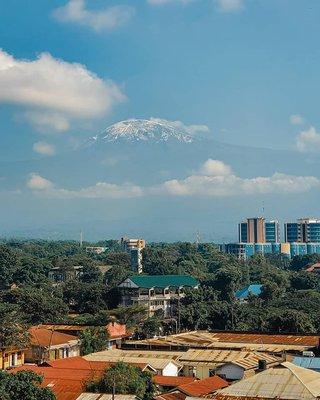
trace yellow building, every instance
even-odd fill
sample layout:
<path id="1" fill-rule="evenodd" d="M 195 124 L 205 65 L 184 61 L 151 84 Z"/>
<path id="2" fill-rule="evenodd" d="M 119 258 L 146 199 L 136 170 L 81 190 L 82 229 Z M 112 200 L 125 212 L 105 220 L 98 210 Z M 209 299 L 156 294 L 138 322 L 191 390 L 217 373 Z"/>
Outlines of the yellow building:
<path id="1" fill-rule="evenodd" d="M 0 352 L 0 369 L 2 370 L 6 369 L 23 365 L 25 357 L 24 350 L 12 348 L 7 348 L 9 349 L 5 349 Z"/>

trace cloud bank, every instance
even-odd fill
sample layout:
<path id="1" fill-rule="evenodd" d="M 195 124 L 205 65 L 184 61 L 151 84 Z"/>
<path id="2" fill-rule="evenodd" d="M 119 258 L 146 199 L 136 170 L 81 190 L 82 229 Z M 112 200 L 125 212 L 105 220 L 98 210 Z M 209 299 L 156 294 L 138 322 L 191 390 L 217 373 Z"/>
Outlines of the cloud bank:
<path id="1" fill-rule="evenodd" d="M 297 138 L 296 143 L 297 149 L 301 152 L 319 153 L 320 149 L 320 134 L 316 131 L 315 127 L 311 126 L 308 130 L 302 131 Z"/>
<path id="2" fill-rule="evenodd" d="M 207 197 L 220 197 L 243 196 L 266 194 L 286 194 L 301 193 L 309 191 L 315 188 L 320 188 L 320 180 L 312 176 L 294 176 L 280 173 L 276 173 L 269 177 L 242 178 L 234 174 L 231 167 L 221 161 L 209 159 L 200 168 L 198 172 L 181 180 L 175 179 L 167 181 L 159 185 L 147 187 L 143 187 L 129 183 L 120 184 L 120 185 L 107 182 L 99 182 L 92 186 L 75 190 L 61 188 L 57 188 L 54 183 L 43 177 L 38 174 L 32 174 L 27 181 L 27 187 L 37 193 L 48 197 L 61 198 L 90 198 L 95 199 L 104 198 L 109 199 L 132 198 L 144 196 Z"/>
<path id="3" fill-rule="evenodd" d="M 89 10 L 87 9 L 85 0 L 70 0 L 66 5 L 58 8 L 53 13 L 54 17 L 61 22 L 72 23 L 78 24 L 92 29 L 97 32 L 104 31 L 110 31 L 118 27 L 123 25 L 131 19 L 135 12 L 133 7 L 123 5 L 111 6 L 101 10 Z"/>
<path id="4" fill-rule="evenodd" d="M 88 119 L 100 117 L 109 113 L 115 105 L 125 100 L 125 96 L 113 81 L 104 81 L 80 64 L 66 62 L 55 58 L 47 53 L 42 53 L 36 60 L 29 60 L 17 59 L 0 49 L 0 103 L 20 105 L 26 109 L 25 117 L 39 128 L 45 129 L 49 127 L 54 130 L 59 131 L 67 130 L 73 121 L 79 119 Z"/>

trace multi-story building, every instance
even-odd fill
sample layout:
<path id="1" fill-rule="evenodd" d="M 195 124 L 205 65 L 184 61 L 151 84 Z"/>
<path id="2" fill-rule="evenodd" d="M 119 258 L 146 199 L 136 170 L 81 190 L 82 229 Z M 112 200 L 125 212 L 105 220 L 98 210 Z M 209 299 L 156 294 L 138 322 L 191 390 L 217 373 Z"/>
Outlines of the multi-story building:
<path id="1" fill-rule="evenodd" d="M 289 222 L 284 224 L 285 240 L 286 242 L 295 243 L 320 243 L 320 220 L 309 218 L 303 218 L 305 219 L 300 219 L 296 222 Z"/>
<path id="2" fill-rule="evenodd" d="M 121 292 L 123 305 L 142 305 L 147 308 L 149 316 L 153 316 L 156 311 L 162 311 L 164 318 L 178 316 L 180 300 L 184 295 L 184 288 L 187 287 L 198 288 L 199 282 L 194 278 L 187 275 L 160 275 L 154 276 L 148 275 L 136 275 L 126 279 L 126 280 L 119 285 Z"/>
<path id="3" fill-rule="evenodd" d="M 245 221 L 239 224 L 239 243 L 280 243 L 280 233 L 279 224 L 277 220 L 271 221 L 265 221 L 265 219 L 261 217 L 256 218 L 249 218 Z"/>
<path id="4" fill-rule="evenodd" d="M 142 250 L 146 247 L 146 243 L 144 239 L 131 239 L 124 237 L 122 237 L 120 243 L 121 243 L 121 247 L 124 252 L 128 252 L 130 254 L 131 262 L 131 267 L 135 272 L 139 273 L 139 274 L 143 272 L 142 269 Z"/>

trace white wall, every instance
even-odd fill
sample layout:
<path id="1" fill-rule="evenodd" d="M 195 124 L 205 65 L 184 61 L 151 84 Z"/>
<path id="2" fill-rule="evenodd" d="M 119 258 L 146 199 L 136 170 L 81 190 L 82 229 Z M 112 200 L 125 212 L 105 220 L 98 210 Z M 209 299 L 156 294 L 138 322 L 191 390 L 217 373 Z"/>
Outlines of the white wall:
<path id="1" fill-rule="evenodd" d="M 178 376 L 179 369 L 178 366 L 171 362 L 163 369 L 162 375 L 165 376 Z"/>
<path id="2" fill-rule="evenodd" d="M 241 380 L 244 376 L 244 369 L 241 367 L 237 365 L 231 364 L 226 364 L 217 369 L 216 373 L 219 374 L 225 375 L 227 380 Z"/>

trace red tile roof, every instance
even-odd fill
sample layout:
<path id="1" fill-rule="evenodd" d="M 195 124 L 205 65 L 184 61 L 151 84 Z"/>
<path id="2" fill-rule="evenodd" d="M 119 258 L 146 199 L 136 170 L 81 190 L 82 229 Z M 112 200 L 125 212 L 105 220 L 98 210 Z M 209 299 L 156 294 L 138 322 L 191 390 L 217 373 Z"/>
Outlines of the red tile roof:
<path id="1" fill-rule="evenodd" d="M 31 344 L 36 346 L 47 347 L 50 345 L 60 345 L 65 344 L 73 340 L 79 340 L 76 336 L 71 335 L 62 333 L 44 328 L 33 327 L 29 329 Z"/>
<path id="2" fill-rule="evenodd" d="M 229 386 L 228 382 L 218 376 L 213 376 L 208 378 L 197 381 L 184 385 L 179 386 L 178 389 L 181 392 L 189 396 L 199 397 L 214 393 L 218 390 Z"/>
<path id="3" fill-rule="evenodd" d="M 170 393 L 162 394 L 156 397 L 155 400 L 184 400 L 186 399 L 186 395 L 182 393 L 178 392 L 174 392 Z"/>
<path id="4" fill-rule="evenodd" d="M 155 375 L 153 378 L 154 383 L 158 385 L 172 387 L 176 387 L 187 384 L 191 383 L 197 380 L 198 379 L 193 377 L 175 376 L 171 376 Z"/>
<path id="5" fill-rule="evenodd" d="M 86 382 L 87 382 L 93 379 L 98 379 L 102 376 L 102 371 L 92 370 L 64 369 L 48 367 L 40 367 L 33 365 L 26 365 L 10 370 L 10 373 L 15 373 L 24 370 L 30 370 L 44 377 L 44 380 L 41 386 L 50 388 L 56 396 L 58 400 L 75 400 L 85 389 Z"/>
<path id="6" fill-rule="evenodd" d="M 54 368 L 67 369 L 91 370 L 103 371 L 115 364 L 115 362 L 97 361 L 89 361 L 82 357 L 78 356 L 76 357 L 72 357 L 61 359 L 46 362 L 46 366 L 47 365 Z M 135 366 L 143 370 L 148 367 L 148 364 L 144 363 L 131 363 L 129 364 Z"/>

